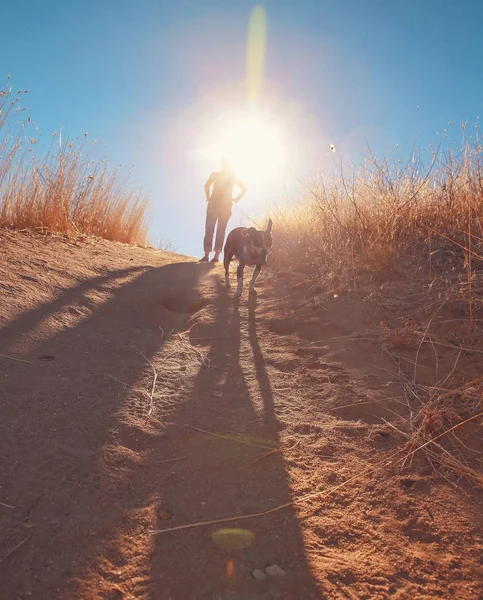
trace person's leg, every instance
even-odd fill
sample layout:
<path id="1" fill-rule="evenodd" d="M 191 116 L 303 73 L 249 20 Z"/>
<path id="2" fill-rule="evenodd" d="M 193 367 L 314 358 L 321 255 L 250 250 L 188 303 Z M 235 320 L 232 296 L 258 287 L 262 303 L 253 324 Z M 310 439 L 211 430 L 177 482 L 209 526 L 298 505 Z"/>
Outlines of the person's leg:
<path id="1" fill-rule="evenodd" d="M 225 234 L 228 222 L 231 216 L 231 206 L 227 207 L 223 207 L 221 211 L 219 211 L 218 216 L 217 230 L 216 235 L 214 251 L 215 251 L 215 255 L 212 262 L 216 262 L 219 260 L 219 256 L 223 248 Z"/>
<path id="2" fill-rule="evenodd" d="M 231 261 L 233 257 L 233 249 L 230 247 L 228 241 L 224 249 L 224 258 L 225 280 L 225 284 L 226 288 L 230 288 L 229 270 Z"/>
<path id="3" fill-rule="evenodd" d="M 203 262 L 207 262 L 209 258 L 209 255 L 213 248 L 213 239 L 215 226 L 217 217 L 217 213 L 216 208 L 210 201 L 207 205 L 206 216 L 205 228 L 204 245 L 204 255 L 201 261 Z"/>

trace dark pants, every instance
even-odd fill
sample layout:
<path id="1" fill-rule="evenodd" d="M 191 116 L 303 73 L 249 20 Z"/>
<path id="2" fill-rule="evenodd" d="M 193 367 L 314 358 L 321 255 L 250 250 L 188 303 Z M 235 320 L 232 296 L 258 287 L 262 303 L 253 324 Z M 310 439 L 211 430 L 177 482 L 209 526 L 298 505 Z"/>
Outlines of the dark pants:
<path id="1" fill-rule="evenodd" d="M 213 239 L 215 226 L 217 223 L 217 228 L 214 249 L 215 252 L 221 252 L 223 248 L 225 233 L 228 222 L 231 216 L 232 209 L 231 204 L 215 202 L 209 200 L 207 207 L 204 243 L 204 252 L 211 252 L 213 249 Z"/>

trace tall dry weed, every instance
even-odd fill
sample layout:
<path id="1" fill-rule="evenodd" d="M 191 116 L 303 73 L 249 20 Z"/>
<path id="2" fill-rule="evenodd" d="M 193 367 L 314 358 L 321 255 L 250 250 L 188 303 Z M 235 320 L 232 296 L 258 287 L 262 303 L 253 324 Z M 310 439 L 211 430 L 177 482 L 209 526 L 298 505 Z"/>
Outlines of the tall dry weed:
<path id="1" fill-rule="evenodd" d="M 93 146 L 87 139 L 70 141 L 62 139 L 62 131 L 55 133 L 50 148 L 38 149 L 39 136 L 37 128 L 21 107 L 21 101 L 26 92 L 21 90 L 14 96 L 9 81 L 4 90 L 0 92 L 0 227 L 66 234 L 96 236 L 115 241 L 145 245 L 147 240 L 147 227 L 145 216 L 148 200 L 142 191 L 135 192 L 131 190 L 127 178 L 122 178 L 119 169 L 111 169 L 102 161 L 93 159 Z"/>
<path id="2" fill-rule="evenodd" d="M 425 271 L 451 269 L 457 266 L 475 269 L 483 256 L 483 152 L 478 132 L 475 139 L 464 143 L 460 148 L 433 154 L 430 164 L 424 166 L 419 155 L 412 155 L 405 165 L 387 160 L 379 161 L 371 155 L 356 175 L 349 180 L 343 176 L 328 181 L 321 178 L 306 189 L 305 197 L 293 207 L 274 207 L 271 212 L 276 232 L 276 248 L 272 261 L 273 266 L 320 274 L 324 278 L 349 283 L 354 273 L 377 272 L 409 265 Z"/>

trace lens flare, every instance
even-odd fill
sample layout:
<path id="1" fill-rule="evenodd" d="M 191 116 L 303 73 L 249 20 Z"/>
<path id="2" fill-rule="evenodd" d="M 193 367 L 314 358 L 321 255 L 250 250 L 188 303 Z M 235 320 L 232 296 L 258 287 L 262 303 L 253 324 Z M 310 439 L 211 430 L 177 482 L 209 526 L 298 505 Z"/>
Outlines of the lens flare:
<path id="1" fill-rule="evenodd" d="M 263 75 L 265 59 L 266 33 L 266 14 L 262 6 L 256 6 L 252 12 L 249 24 L 247 48 L 247 73 L 249 100 L 254 102 L 258 99 L 260 91 Z"/>
<path id="2" fill-rule="evenodd" d="M 248 110 L 227 114 L 224 119 L 219 119 L 217 129 L 213 136 L 214 140 L 210 145 L 205 147 L 203 155 L 211 160 L 218 162 L 221 157 L 225 157 L 230 166 L 241 179 L 249 186 L 267 186 L 281 178 L 287 161 L 287 143 L 283 136 L 283 132 L 276 120 L 269 113 L 253 107 Z"/>
<path id="3" fill-rule="evenodd" d="M 231 559 L 230 558 L 227 562 L 226 567 L 226 575 L 228 579 L 232 579 L 234 577 L 235 571 L 234 561 Z"/>
<path id="4" fill-rule="evenodd" d="M 237 528 L 223 528 L 215 531 L 211 537 L 214 544 L 226 550 L 235 550 L 247 548 L 252 545 L 255 540 L 255 534 L 249 530 Z"/>

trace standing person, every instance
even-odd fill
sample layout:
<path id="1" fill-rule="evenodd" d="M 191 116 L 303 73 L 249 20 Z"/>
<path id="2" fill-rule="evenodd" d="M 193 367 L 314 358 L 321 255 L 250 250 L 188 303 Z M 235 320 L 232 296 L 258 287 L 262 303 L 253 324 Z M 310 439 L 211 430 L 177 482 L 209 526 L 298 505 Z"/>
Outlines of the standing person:
<path id="1" fill-rule="evenodd" d="M 213 239 L 215 226 L 217 223 L 217 228 L 214 249 L 214 256 L 211 262 L 215 263 L 219 261 L 219 256 L 223 248 L 225 233 L 227 225 L 232 213 L 232 202 L 236 203 L 246 194 L 247 189 L 244 183 L 238 179 L 228 165 L 226 159 L 221 160 L 222 167 L 221 171 L 213 172 L 208 179 L 205 185 L 205 191 L 207 206 L 204 245 L 204 255 L 200 262 L 208 262 L 210 253 L 213 249 Z M 241 190 L 238 196 L 233 199 L 233 190 L 236 185 Z M 213 186 L 211 194 L 209 190 Z"/>

